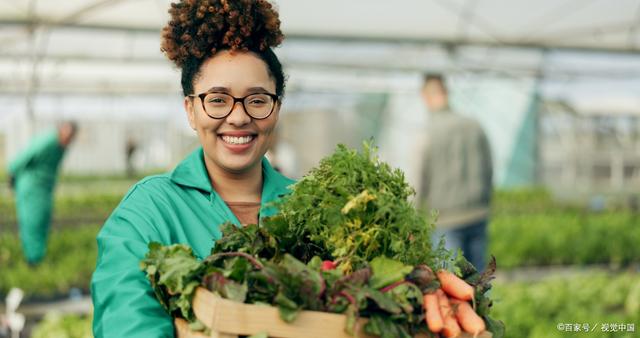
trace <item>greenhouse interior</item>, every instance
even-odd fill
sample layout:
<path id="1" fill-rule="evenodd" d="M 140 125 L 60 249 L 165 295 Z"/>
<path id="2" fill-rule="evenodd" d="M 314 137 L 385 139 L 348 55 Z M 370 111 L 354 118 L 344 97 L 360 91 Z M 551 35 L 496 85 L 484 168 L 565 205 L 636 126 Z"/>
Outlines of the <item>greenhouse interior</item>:
<path id="1" fill-rule="evenodd" d="M 636 337 L 640 317 L 640 0 L 539 0 L 399 0 L 395 1 L 227 0 L 0 0 L 0 337 L 66 338 L 111 337 L 97 328 L 98 306 L 91 279 L 99 266 L 99 235 L 145 177 L 171 172 L 198 148 L 207 148 L 204 136 L 192 126 L 181 82 L 181 71 L 162 51 L 163 27 L 169 23 L 171 3 L 246 6 L 261 6 L 270 2 L 277 11 L 285 40 L 273 50 L 283 65 L 287 93 L 279 98 L 277 124 L 266 156 L 279 173 L 296 181 L 294 194 L 323 172 L 316 169 L 343 144 L 350 149 L 374 148 L 374 159 L 400 170 L 416 212 L 431 220 L 436 233 L 447 214 L 419 209 L 427 166 L 454 171 L 456 160 L 472 168 L 476 156 L 488 157 L 490 196 L 487 202 L 484 262 L 495 260 L 491 291 L 491 318 L 503 322 L 502 336 L 493 330 L 493 337 Z M 38 137 L 73 120 L 74 140 L 67 148 L 50 195 L 45 257 L 35 264 L 26 257 L 25 209 L 38 198 L 21 192 L 21 182 L 28 182 L 11 169 Z M 484 133 L 490 154 L 466 157 L 452 150 L 431 164 L 422 150 L 439 115 L 422 98 L 434 73 L 448 96 L 448 110 Z M 433 185 L 472 191 L 476 186 L 456 188 L 456 182 L 438 182 Z M 451 145 L 466 138 L 458 131 L 446 136 Z M 492 268 L 477 265 L 478 273 Z M 380 337 L 405 337 L 387 333 Z"/>

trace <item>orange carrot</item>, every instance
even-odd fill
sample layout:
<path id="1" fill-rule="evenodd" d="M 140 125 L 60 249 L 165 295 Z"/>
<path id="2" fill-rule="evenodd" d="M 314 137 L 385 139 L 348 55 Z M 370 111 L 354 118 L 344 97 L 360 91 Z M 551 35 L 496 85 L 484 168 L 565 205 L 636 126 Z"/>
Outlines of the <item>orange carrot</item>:
<path id="1" fill-rule="evenodd" d="M 486 330 L 485 324 L 483 320 L 472 308 L 468 302 L 452 299 L 451 302 L 454 306 L 455 317 L 464 331 L 474 335 L 476 338 L 478 334 Z"/>
<path id="2" fill-rule="evenodd" d="M 436 292 L 438 299 L 441 314 L 443 318 L 444 326 L 443 324 L 442 334 L 446 337 L 458 337 L 461 333 L 461 329 L 456 320 L 454 314 L 450 305 L 449 300 L 445 293 L 439 288 Z"/>
<path id="3" fill-rule="evenodd" d="M 458 323 L 454 317 L 449 316 L 445 318 L 444 322 L 444 326 L 442 332 L 443 336 L 448 338 L 451 337 L 459 337 L 462 331 Z"/>
<path id="4" fill-rule="evenodd" d="M 438 296 L 434 293 L 429 293 L 423 295 L 423 304 L 425 311 L 425 319 L 429 329 L 431 332 L 438 333 L 442 330 L 444 325 L 442 315 L 441 316 L 438 300 Z"/>
<path id="5" fill-rule="evenodd" d="M 437 289 L 435 293 L 438 299 L 441 315 L 443 319 L 448 316 L 453 314 L 452 313 L 448 297 L 446 295 L 443 291 L 442 289 Z"/>
<path id="6" fill-rule="evenodd" d="M 437 276 L 440 282 L 442 288 L 448 295 L 456 298 L 460 300 L 471 301 L 474 297 L 474 288 L 463 280 L 452 273 L 446 270 L 441 270 L 437 272 Z"/>

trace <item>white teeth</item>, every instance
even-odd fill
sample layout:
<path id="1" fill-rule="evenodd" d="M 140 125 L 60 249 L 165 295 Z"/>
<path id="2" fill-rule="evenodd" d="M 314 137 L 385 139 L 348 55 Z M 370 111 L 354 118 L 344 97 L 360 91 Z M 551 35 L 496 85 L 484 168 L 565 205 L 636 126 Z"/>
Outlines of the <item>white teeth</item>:
<path id="1" fill-rule="evenodd" d="M 235 144 L 246 144 L 252 141 L 254 137 L 255 136 L 247 136 L 239 137 L 223 135 L 222 138 L 226 143 Z"/>

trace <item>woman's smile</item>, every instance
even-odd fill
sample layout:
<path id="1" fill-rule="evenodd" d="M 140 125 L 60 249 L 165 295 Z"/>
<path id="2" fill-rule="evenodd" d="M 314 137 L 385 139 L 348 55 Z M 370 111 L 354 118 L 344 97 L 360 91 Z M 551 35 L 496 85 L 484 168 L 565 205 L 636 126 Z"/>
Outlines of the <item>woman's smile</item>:
<path id="1" fill-rule="evenodd" d="M 230 131 L 228 132 L 224 132 L 218 133 L 218 138 L 225 147 L 227 149 L 231 152 L 236 154 L 243 153 L 250 149 L 255 145 L 258 138 L 259 137 L 257 133 L 248 131 Z"/>

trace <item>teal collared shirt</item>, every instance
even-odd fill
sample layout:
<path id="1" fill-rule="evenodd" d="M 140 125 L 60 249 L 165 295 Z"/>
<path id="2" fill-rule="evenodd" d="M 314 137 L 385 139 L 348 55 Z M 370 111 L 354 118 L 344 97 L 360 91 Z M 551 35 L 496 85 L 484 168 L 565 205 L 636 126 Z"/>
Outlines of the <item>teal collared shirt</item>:
<path id="1" fill-rule="evenodd" d="M 7 169 L 9 173 L 15 180 L 15 189 L 16 206 L 19 223 L 20 237 L 25 258 L 31 263 L 39 263 L 45 255 L 53 205 L 53 193 L 61 162 L 65 152 L 65 148 L 60 143 L 57 129 L 50 129 L 49 131 L 33 139 L 27 148 L 17 155 L 10 163 Z"/>
<path id="2" fill-rule="evenodd" d="M 228 221 L 240 224 L 236 217 L 212 187 L 205 167 L 202 148 L 199 148 L 176 167 L 173 172 L 162 175 L 147 177 L 135 185 L 127 194 L 106 222 L 98 235 L 98 259 L 96 269 L 92 277 L 91 289 L 94 308 L 93 333 L 96 338 L 107 337 L 174 337 L 173 321 L 156 299 L 149 282 L 139 267 L 139 262 L 147 252 L 149 242 L 156 241 L 166 245 L 180 243 L 190 245 L 198 257 L 203 258 L 209 255 L 215 240 L 221 237 L 219 225 Z M 272 215 L 277 211 L 268 204 L 288 192 L 287 187 L 294 182 L 275 171 L 264 157 L 262 163 L 263 181 L 261 217 Z"/>
<path id="3" fill-rule="evenodd" d="M 54 188 L 59 167 L 65 152 L 65 148 L 60 143 L 57 129 L 52 129 L 33 139 L 29 146 L 15 157 L 8 165 L 8 172 L 16 179 L 16 191 L 35 189 L 50 193 Z"/>

